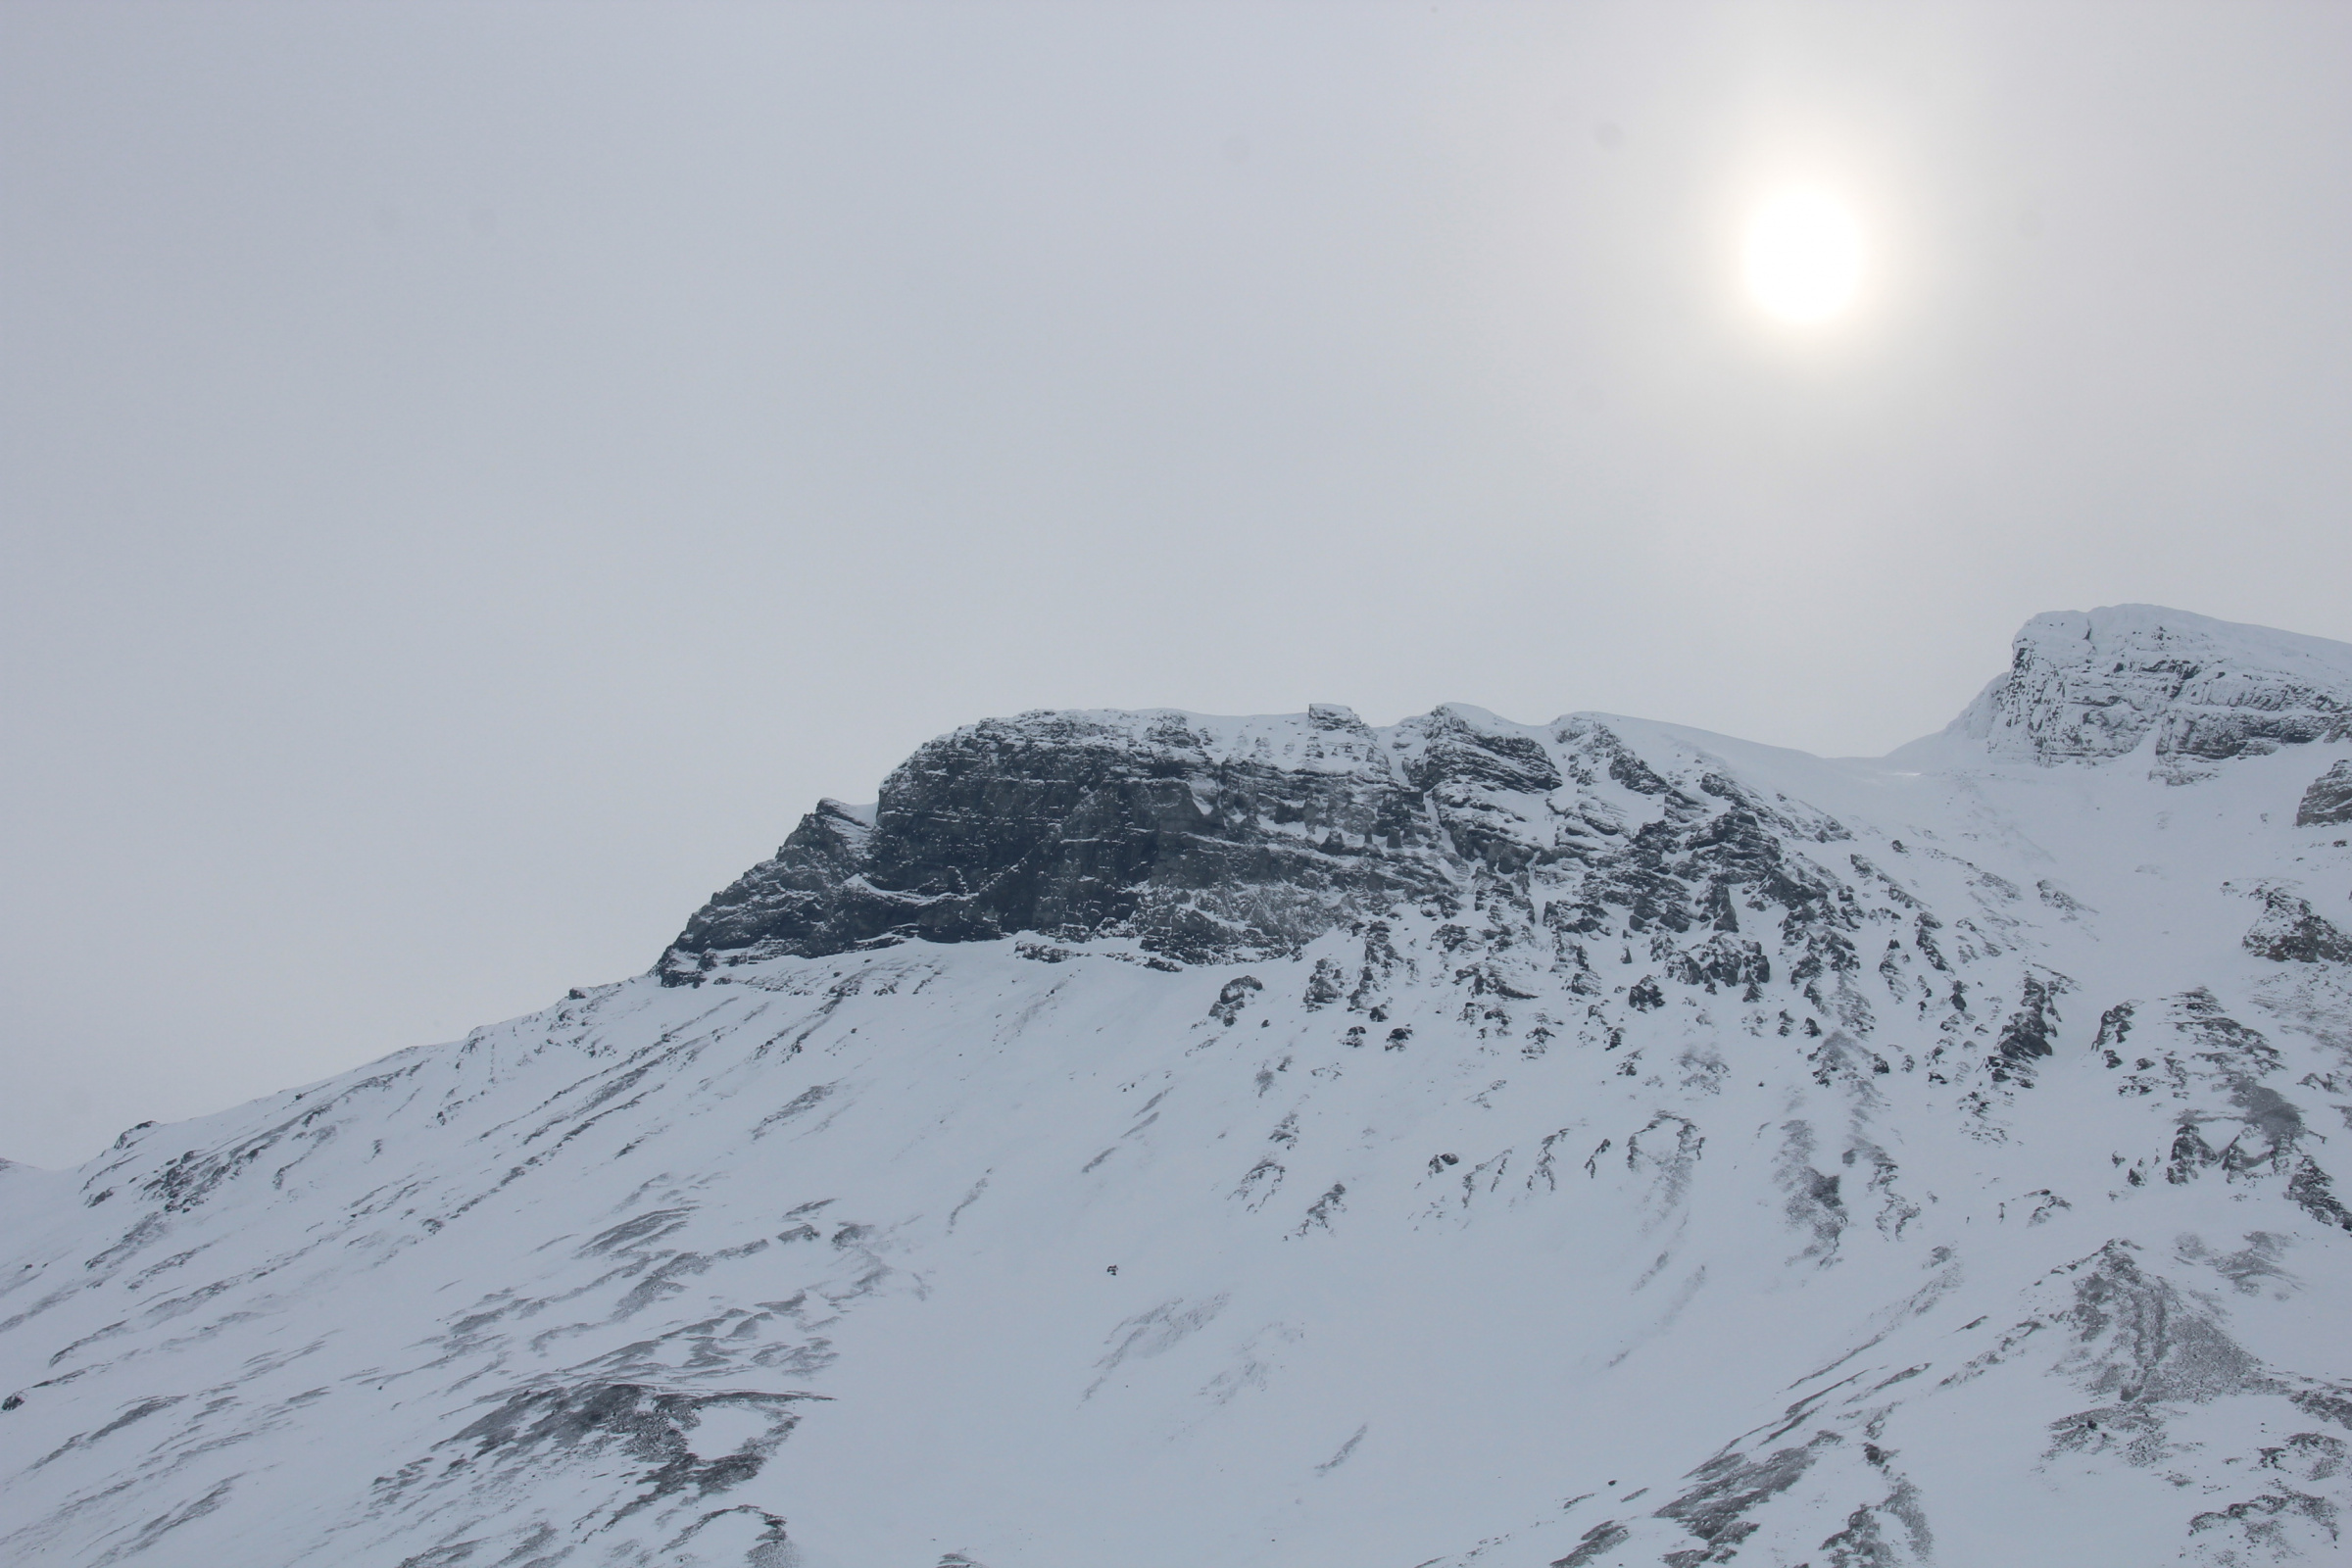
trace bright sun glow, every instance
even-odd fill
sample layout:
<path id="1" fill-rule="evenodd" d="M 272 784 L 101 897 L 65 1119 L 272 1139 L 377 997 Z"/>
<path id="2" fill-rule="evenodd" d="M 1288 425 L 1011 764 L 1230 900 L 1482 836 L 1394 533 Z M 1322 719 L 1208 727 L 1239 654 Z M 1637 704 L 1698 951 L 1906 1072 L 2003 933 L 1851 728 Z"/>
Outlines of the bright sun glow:
<path id="1" fill-rule="evenodd" d="M 1836 198 L 1817 191 L 1789 191 L 1774 197 L 1757 209 L 1747 229 L 1743 251 L 1743 274 L 1751 294 L 1768 313 L 1788 322 L 1805 324 L 1826 320 L 1851 303 L 1861 279 L 1865 252 L 1861 232 L 1850 211 Z"/>

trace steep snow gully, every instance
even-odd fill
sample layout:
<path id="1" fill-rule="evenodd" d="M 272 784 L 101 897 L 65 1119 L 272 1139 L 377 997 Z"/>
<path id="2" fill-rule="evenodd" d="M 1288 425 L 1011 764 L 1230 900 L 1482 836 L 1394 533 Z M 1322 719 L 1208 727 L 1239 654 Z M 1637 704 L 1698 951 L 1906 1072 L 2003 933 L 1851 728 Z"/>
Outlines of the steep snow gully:
<path id="1" fill-rule="evenodd" d="M 2352 1561 L 2352 647 L 2138 606 L 2037 617 L 2005 672 L 1944 732 L 1877 761 L 1833 760 L 1598 713 L 1527 726 L 1455 706 L 1380 730 L 1341 708 L 1239 720 L 1169 711 L 1035 713 L 977 724 L 923 747 L 865 808 L 828 802 L 692 919 L 651 973 L 212 1118 L 134 1129 L 81 1170 L 0 1169 L 0 1562 L 152 1568 L 515 1568 L 562 1563 L 832 1568 L 1353 1568 L 2257 1564 Z"/>

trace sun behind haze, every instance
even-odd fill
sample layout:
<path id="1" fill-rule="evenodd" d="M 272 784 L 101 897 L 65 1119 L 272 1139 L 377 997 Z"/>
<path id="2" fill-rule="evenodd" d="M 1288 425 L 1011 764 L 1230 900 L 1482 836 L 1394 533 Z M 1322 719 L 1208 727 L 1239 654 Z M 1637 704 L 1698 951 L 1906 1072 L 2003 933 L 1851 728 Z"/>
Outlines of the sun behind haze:
<path id="1" fill-rule="evenodd" d="M 1750 217 L 1742 245 L 1742 274 L 1750 296 L 1774 318 L 1793 325 L 1812 325 L 1839 315 L 1855 300 L 1867 255 L 1861 226 L 1846 204 L 1827 191 L 1801 188 L 1780 191 L 1761 202 Z"/>

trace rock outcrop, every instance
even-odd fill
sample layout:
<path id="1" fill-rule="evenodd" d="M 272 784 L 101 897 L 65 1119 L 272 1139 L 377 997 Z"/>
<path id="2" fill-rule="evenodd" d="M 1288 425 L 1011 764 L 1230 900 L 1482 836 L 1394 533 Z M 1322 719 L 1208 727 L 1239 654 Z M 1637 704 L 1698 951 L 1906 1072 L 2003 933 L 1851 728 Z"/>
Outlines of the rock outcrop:
<path id="1" fill-rule="evenodd" d="M 2352 736 L 2352 646 L 2154 607 L 2133 605 L 2037 615 L 2016 635 L 2011 669 L 1991 682 L 1943 734 L 1976 743 L 1994 757 L 2051 764 L 2118 757 L 2152 742 L 2155 770 L 2176 778 L 2196 776 L 2215 761 Z"/>
<path id="2" fill-rule="evenodd" d="M 1701 765 L 1671 781 L 1642 760 L 1600 719 L 1580 715 L 1531 727 L 1454 705 L 1376 731 L 1345 708 L 1318 706 L 1304 715 L 1224 720 L 1171 711 L 1035 713 L 972 725 L 928 744 L 891 774 L 871 811 L 826 800 L 777 851 L 699 910 L 658 965 L 668 983 L 692 983 L 726 964 L 838 953 L 912 940 L 954 943 L 1026 933 L 1052 941 L 1125 940 L 1171 960 L 1190 962 L 1287 955 L 1328 932 L 1414 906 L 1446 915 L 1491 888 L 1547 892 L 1551 938 L 1596 929 L 1604 904 L 1630 909 L 1637 930 L 1738 932 L 1740 906 L 1795 919 L 1808 952 L 1838 949 L 1838 895 L 1835 881 L 1791 861 L 1787 843 L 1836 840 L 1843 830 L 1816 812 L 1793 815 Z"/>
<path id="3" fill-rule="evenodd" d="M 687 979 L 725 958 L 827 954 L 906 940 L 983 941 L 1021 931 L 1062 941 L 1114 934 L 1183 957 L 1288 950 L 1345 919 L 1450 886 L 1462 858 L 1449 826 L 1476 841 L 1475 817 L 1491 794 L 1557 783 L 1541 757 L 1467 710 L 1442 710 L 1383 738 L 1342 707 L 1318 707 L 1299 719 L 1213 720 L 1174 711 L 1036 713 L 973 724 L 925 745 L 887 778 L 871 813 L 827 801 L 771 857 L 697 912 L 661 962 L 664 976 Z M 1452 824 L 1431 809 L 1441 785 L 1461 803 Z"/>
<path id="4" fill-rule="evenodd" d="M 2331 826 L 2352 824 L 2352 760 L 2338 760 L 2329 769 L 2312 782 L 2301 800 L 2296 817 L 2297 826 Z"/>

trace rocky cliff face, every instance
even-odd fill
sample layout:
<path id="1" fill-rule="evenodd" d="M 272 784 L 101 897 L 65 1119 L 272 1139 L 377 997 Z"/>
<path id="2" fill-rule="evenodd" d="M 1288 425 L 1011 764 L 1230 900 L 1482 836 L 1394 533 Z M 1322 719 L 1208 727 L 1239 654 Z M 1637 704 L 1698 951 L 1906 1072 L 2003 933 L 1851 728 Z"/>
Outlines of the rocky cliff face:
<path id="1" fill-rule="evenodd" d="M 1373 731 L 1344 708 L 1320 707 L 1301 716 L 1232 720 L 1172 712 L 1041 713 L 974 725 L 929 744 L 889 777 L 871 812 L 826 801 L 780 849 L 699 911 L 658 966 L 669 983 L 694 983 L 728 963 L 831 954 L 908 940 L 972 941 L 1022 933 L 1053 941 L 1123 940 L 1181 962 L 1292 954 L 1323 934 L 1412 906 L 1447 917 L 1498 891 L 1526 902 L 1534 889 L 1575 891 L 1553 919 L 1558 936 L 1590 934 L 1604 899 L 1627 903 L 1641 931 L 1739 933 L 1741 907 L 1836 948 L 1837 889 L 1787 861 L 1782 839 L 1825 842 L 1845 836 L 1834 819 L 1700 768 L 1678 783 L 1658 774 L 1601 718 L 1578 715 L 1542 726 L 1516 725 L 1470 707 L 1452 706 Z"/>
<path id="2" fill-rule="evenodd" d="M 2029 625 L 2016 666 L 1950 732 L 1894 763 L 1834 762 L 1655 723 L 1585 714 L 1529 726 L 1457 706 L 1376 730 L 1342 709 L 1238 720 L 1169 712 L 1031 714 L 956 731 L 894 771 L 872 809 L 823 802 L 778 852 L 699 912 L 653 973 L 196 1124 L 138 1128 L 81 1171 L 0 1170 L 0 1561 L 134 1567 L 1062 1568 L 1067 1564 L 1592 1568 L 1747 1562 L 1844 1568 L 2008 1562 L 2241 1567 L 2333 1561 L 2352 1513 L 2352 941 L 2340 648 L 2165 613 L 2102 612 Z"/>
<path id="3" fill-rule="evenodd" d="M 2002 758 L 2052 763 L 2121 757 L 2152 741 L 2153 766 L 2162 777 L 2192 778 L 2220 760 L 2352 736 L 2352 650 L 2340 644 L 2144 605 L 2036 615 L 2016 637 L 2011 670 L 1994 680 L 1948 730 Z"/>
<path id="4" fill-rule="evenodd" d="M 2310 785 L 2299 804 L 2296 820 L 2298 826 L 2340 826 L 2352 824 L 2352 761 L 2339 760 Z"/>
<path id="5" fill-rule="evenodd" d="M 1176 712 L 1033 714 L 976 724 L 928 744 L 890 775 L 871 813 L 825 802 L 777 852 L 700 910 L 661 962 L 664 977 L 691 980 L 721 959 L 833 953 L 901 940 L 984 941 L 1018 932 L 1061 940 L 1120 935 L 1154 951 L 1194 956 L 1290 948 L 1357 913 L 1447 887 L 1456 851 L 1428 803 L 1440 784 L 1486 793 L 1556 784 L 1539 753 L 1512 763 L 1505 751 L 1520 742 L 1447 711 L 1378 737 L 1344 708 L 1318 708 L 1301 719 L 1213 720 Z M 1531 760 L 1543 776 L 1518 775 Z"/>

